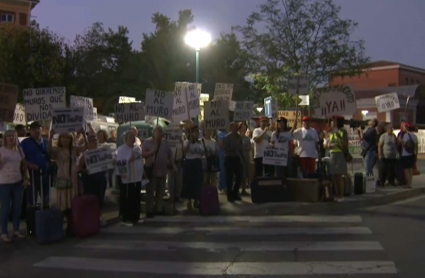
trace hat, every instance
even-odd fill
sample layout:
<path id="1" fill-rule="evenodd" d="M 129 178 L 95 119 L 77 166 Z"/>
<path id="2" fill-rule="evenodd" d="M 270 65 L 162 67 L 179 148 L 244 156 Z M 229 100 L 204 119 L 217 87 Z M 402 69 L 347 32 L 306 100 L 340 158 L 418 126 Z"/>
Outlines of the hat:
<path id="1" fill-rule="evenodd" d="M 306 116 L 305 115 L 302 119 L 302 121 L 310 121 L 310 117 Z"/>
<path id="2" fill-rule="evenodd" d="M 277 120 L 277 122 L 287 122 L 288 120 L 284 117 L 279 117 Z"/>
<path id="3" fill-rule="evenodd" d="M 259 120 L 262 121 L 267 121 L 270 119 L 266 118 L 268 117 L 263 116 L 259 117 Z"/>
<path id="4" fill-rule="evenodd" d="M 412 123 L 408 122 L 404 122 L 406 126 L 410 128 L 414 128 L 414 125 Z"/>
<path id="5" fill-rule="evenodd" d="M 30 129 L 37 129 L 43 126 L 38 122 L 36 121 L 32 122 L 30 125 Z"/>

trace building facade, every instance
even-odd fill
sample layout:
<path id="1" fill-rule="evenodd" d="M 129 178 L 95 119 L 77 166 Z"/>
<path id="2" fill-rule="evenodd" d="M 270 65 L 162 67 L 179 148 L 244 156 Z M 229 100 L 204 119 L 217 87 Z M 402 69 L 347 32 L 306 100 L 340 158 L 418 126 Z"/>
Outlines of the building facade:
<path id="1" fill-rule="evenodd" d="M 12 24 L 16 26 L 20 26 L 25 27 L 30 25 L 31 19 L 31 13 L 33 9 L 41 0 L 0 0 L 0 16 L 1 24 Z"/>

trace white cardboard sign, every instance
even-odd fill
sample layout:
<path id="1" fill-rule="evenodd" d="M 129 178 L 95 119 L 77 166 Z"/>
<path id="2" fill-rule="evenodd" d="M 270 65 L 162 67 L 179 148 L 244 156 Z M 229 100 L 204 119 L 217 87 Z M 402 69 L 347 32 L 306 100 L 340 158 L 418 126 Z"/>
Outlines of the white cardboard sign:
<path id="1" fill-rule="evenodd" d="M 200 97 L 200 105 L 203 106 L 204 106 L 204 103 L 208 101 L 209 101 L 209 94 L 202 94 L 201 92 Z"/>
<path id="2" fill-rule="evenodd" d="M 115 104 L 115 113 L 116 121 L 119 123 L 124 123 L 129 122 L 140 121 L 144 120 L 145 115 L 144 110 L 144 104 L 142 103 L 118 103 L 120 104 Z"/>
<path id="3" fill-rule="evenodd" d="M 295 76 L 290 76 L 288 79 L 288 93 L 291 94 L 297 94 L 297 88 L 298 90 L 298 94 L 303 95 L 305 95 L 309 93 L 309 76 L 307 75 L 293 75 Z"/>
<path id="4" fill-rule="evenodd" d="M 188 107 L 191 119 L 199 116 L 200 114 L 200 97 L 202 85 L 203 84 L 189 83 L 187 89 L 188 87 L 188 93 L 187 91 L 188 97 Z"/>
<path id="5" fill-rule="evenodd" d="M 380 112 L 385 112 L 393 110 L 400 108 L 400 105 L 397 93 L 392 93 L 387 94 L 383 95 L 377 96 L 375 98 L 376 105 L 379 113 Z"/>
<path id="6" fill-rule="evenodd" d="M 327 117 L 337 115 L 352 115 L 356 113 L 356 103 L 355 94 L 351 86 L 343 85 L 337 85 L 339 86 L 326 87 L 317 89 L 314 93 L 314 109 L 316 117 Z"/>
<path id="7" fill-rule="evenodd" d="M 171 147 L 175 146 L 180 143 L 180 141 L 182 138 L 182 132 L 180 128 L 181 127 L 170 127 L 164 129 L 164 138 Z"/>
<path id="8" fill-rule="evenodd" d="M 121 96 L 119 98 L 119 103 L 132 103 L 136 102 L 136 98 L 133 97 Z"/>
<path id="9" fill-rule="evenodd" d="M 154 116 L 163 118 L 172 119 L 173 115 L 173 109 L 174 97 L 172 93 L 153 89 L 147 89 L 146 92 L 145 102 L 146 108 L 146 115 Z"/>
<path id="10" fill-rule="evenodd" d="M 228 107 L 229 105 L 228 101 L 224 100 L 218 100 L 214 101 L 204 102 L 204 107 L 205 129 L 228 129 L 230 124 L 229 117 L 229 111 Z"/>
<path id="11" fill-rule="evenodd" d="M 70 98 L 70 107 L 84 107 L 85 109 L 85 120 L 88 121 L 92 121 L 96 118 L 94 118 L 93 104 L 93 99 L 91 98 L 84 97 L 71 95 Z"/>
<path id="12" fill-rule="evenodd" d="M 252 116 L 253 110 L 253 105 L 254 105 L 253 101 L 239 101 L 235 102 L 235 107 L 233 120 L 236 121 L 245 121 L 249 120 Z"/>
<path id="13" fill-rule="evenodd" d="M 72 108 L 61 108 L 53 109 L 52 114 L 52 127 L 55 133 L 67 133 L 79 131 L 80 129 L 84 127 L 84 111 L 85 111 L 84 107 L 74 107 Z"/>
<path id="14" fill-rule="evenodd" d="M 50 88 L 45 88 L 23 89 L 23 103 L 25 107 L 26 113 L 26 118 L 27 122 L 46 120 L 52 119 L 52 109 L 66 108 L 66 99 L 65 95 L 66 91 L 65 87 L 54 87 Z"/>
<path id="15" fill-rule="evenodd" d="M 214 95 L 214 100 L 219 100 L 223 99 L 228 101 L 229 103 L 232 99 L 232 97 L 234 85 L 233 84 L 221 83 L 216 83 Z"/>
<path id="16" fill-rule="evenodd" d="M 14 117 L 13 124 L 20 124 L 25 125 L 26 123 L 25 111 L 25 107 L 22 104 L 18 103 L 17 102 L 14 113 Z"/>
<path id="17" fill-rule="evenodd" d="M 89 174 L 92 174 L 112 169 L 114 168 L 113 160 L 114 162 L 113 150 L 108 146 L 104 146 L 104 147 L 87 151 L 85 154 L 85 160 L 87 168 Z"/>
<path id="18" fill-rule="evenodd" d="M 188 83 L 184 82 L 176 82 L 175 85 L 174 95 L 173 114 L 173 122 L 177 122 L 189 120 L 189 117 L 187 105 L 188 104 L 187 97 L 187 89 Z"/>
<path id="19" fill-rule="evenodd" d="M 268 147 L 264 150 L 263 159 L 263 164 L 269 165 L 282 166 L 287 166 L 288 156 L 288 149 L 286 148 L 277 148 Z"/>

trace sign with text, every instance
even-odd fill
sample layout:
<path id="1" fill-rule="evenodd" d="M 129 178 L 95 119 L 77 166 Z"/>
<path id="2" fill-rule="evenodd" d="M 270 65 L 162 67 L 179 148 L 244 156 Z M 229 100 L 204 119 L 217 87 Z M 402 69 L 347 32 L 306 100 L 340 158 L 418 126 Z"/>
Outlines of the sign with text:
<path id="1" fill-rule="evenodd" d="M 204 102 L 210 101 L 209 100 L 209 94 L 202 94 L 201 92 L 200 97 L 200 105 L 203 106 L 204 106 Z"/>
<path id="2" fill-rule="evenodd" d="M 277 148 L 268 147 L 264 150 L 263 159 L 263 164 L 269 165 L 282 166 L 287 166 L 288 156 L 288 149 L 282 148 Z"/>
<path id="3" fill-rule="evenodd" d="M 400 105 L 397 93 L 392 93 L 387 94 L 383 95 L 377 96 L 375 98 L 376 105 L 379 113 L 380 112 L 385 112 L 393 110 L 400 108 Z"/>
<path id="4" fill-rule="evenodd" d="M 18 87 L 14 85 L 4 84 L 6 83 L 0 83 L 0 121 L 5 122 L 13 122 L 14 118 L 14 115 L 17 102 L 18 94 Z"/>
<path id="5" fill-rule="evenodd" d="M 180 128 L 181 127 L 170 127 L 164 129 L 164 139 L 167 140 L 168 144 L 171 146 L 175 146 L 180 143 L 180 141 L 182 138 L 182 132 Z"/>
<path id="6" fill-rule="evenodd" d="M 235 102 L 235 107 L 233 120 L 236 121 L 245 121 L 249 120 L 252 116 L 253 110 L 253 105 L 254 105 L 253 101 L 239 101 Z"/>
<path id="7" fill-rule="evenodd" d="M 26 123 L 25 111 L 25 107 L 22 104 L 18 103 L 17 102 L 14 113 L 14 117 L 13 124 L 20 124 L 25 125 Z"/>
<path id="8" fill-rule="evenodd" d="M 174 96 L 174 100 L 172 117 L 174 122 L 176 122 L 185 121 L 189 119 L 189 117 L 187 105 L 188 104 L 187 97 L 188 83 L 184 82 L 176 82 L 175 85 Z"/>
<path id="9" fill-rule="evenodd" d="M 307 95 L 309 92 L 309 76 L 305 75 L 293 75 L 288 78 L 288 93 L 290 94 L 294 94 Z"/>
<path id="10" fill-rule="evenodd" d="M 84 107 L 74 107 L 72 108 L 56 108 L 52 110 L 52 127 L 56 134 L 63 133 L 67 133 L 79 131 L 80 129 L 84 127 L 84 123 L 85 109 Z"/>
<path id="11" fill-rule="evenodd" d="M 48 120 L 52 119 L 52 109 L 66 108 L 66 99 L 65 95 L 66 91 L 65 87 L 53 87 L 51 88 L 46 88 L 24 89 L 23 94 L 24 103 L 26 114 L 26 121 L 29 122 L 35 121 Z"/>
<path id="12" fill-rule="evenodd" d="M 119 103 L 132 103 L 136 102 L 136 98 L 133 97 L 121 96 L 119 98 Z"/>
<path id="13" fill-rule="evenodd" d="M 279 117 L 285 117 L 288 121 L 288 127 L 293 127 L 297 117 L 297 113 L 296 111 L 286 110 L 282 110 L 280 111 L 279 112 Z M 298 111 L 298 117 L 297 126 L 299 129 L 302 125 L 301 124 L 302 119 L 301 115 L 301 111 Z"/>
<path id="14" fill-rule="evenodd" d="M 268 97 L 264 99 L 264 113 L 267 118 L 277 119 L 279 113 L 278 108 L 278 101 L 276 100 L 271 97 Z"/>
<path id="15" fill-rule="evenodd" d="M 229 105 L 228 101 L 224 100 L 213 100 L 215 101 L 205 102 L 204 107 L 205 129 L 228 129 L 230 124 L 229 117 L 229 111 L 228 107 Z"/>
<path id="16" fill-rule="evenodd" d="M 234 85 L 233 84 L 221 83 L 216 83 L 214 95 L 214 100 L 227 100 L 229 103 L 232 99 L 233 89 Z"/>
<path id="17" fill-rule="evenodd" d="M 351 115 L 355 114 L 356 110 L 356 101 L 354 92 L 351 86 L 343 85 L 338 85 L 336 86 L 326 87 L 317 89 L 314 93 L 314 109 L 316 117 L 327 117 L 335 115 Z"/>
<path id="18" fill-rule="evenodd" d="M 119 123 L 124 123 L 144 120 L 145 115 L 144 110 L 144 104 L 142 103 L 117 103 L 119 104 L 115 104 L 115 113 L 116 121 Z"/>
<path id="19" fill-rule="evenodd" d="M 190 115 L 190 118 L 194 118 L 199 116 L 200 114 L 200 97 L 202 85 L 203 84 L 189 83 L 187 89 L 188 87 L 188 107 Z"/>
<path id="20" fill-rule="evenodd" d="M 303 106 L 309 106 L 310 104 L 310 102 L 309 95 L 299 95 L 299 97 L 301 101 L 298 105 Z"/>
<path id="21" fill-rule="evenodd" d="M 173 115 L 173 109 L 174 97 L 172 93 L 158 90 L 151 89 L 147 89 L 146 92 L 145 102 L 146 108 L 146 115 L 161 117 L 169 119 L 172 119 Z"/>
<path id="22" fill-rule="evenodd" d="M 84 97 L 71 95 L 70 98 L 70 107 L 84 107 L 85 109 L 85 114 L 84 116 L 86 121 L 92 121 L 96 118 L 94 118 L 93 104 L 93 99 L 91 98 Z"/>
<path id="23" fill-rule="evenodd" d="M 113 151 L 110 147 L 106 146 L 104 146 L 104 147 L 96 149 L 94 149 L 86 151 L 85 156 L 85 160 L 88 172 L 88 174 L 92 174 L 104 171 L 111 169 L 114 169 L 114 163 L 113 165 L 114 160 Z"/>

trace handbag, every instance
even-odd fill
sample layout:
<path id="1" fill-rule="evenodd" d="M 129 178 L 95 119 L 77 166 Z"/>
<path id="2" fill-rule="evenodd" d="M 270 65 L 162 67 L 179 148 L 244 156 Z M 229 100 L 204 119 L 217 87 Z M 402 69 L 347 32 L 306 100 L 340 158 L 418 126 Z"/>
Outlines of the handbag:
<path id="1" fill-rule="evenodd" d="M 218 155 L 214 154 L 208 155 L 204 139 L 202 139 L 202 142 L 204 149 L 207 165 L 207 172 L 211 173 L 215 173 L 220 172 L 220 165 Z"/>
<path id="2" fill-rule="evenodd" d="M 153 156 L 153 161 L 152 165 L 148 166 L 144 166 L 144 170 L 145 174 L 148 179 L 148 180 L 152 180 L 153 175 L 153 171 L 156 159 L 156 157 L 159 151 L 161 144 L 161 142 L 160 142 L 155 153 L 154 158 Z"/>
<path id="3" fill-rule="evenodd" d="M 70 189 L 72 186 L 72 177 L 71 179 L 72 171 L 72 147 L 70 147 L 69 150 L 69 177 L 57 177 L 55 178 L 53 187 L 57 189 Z"/>

